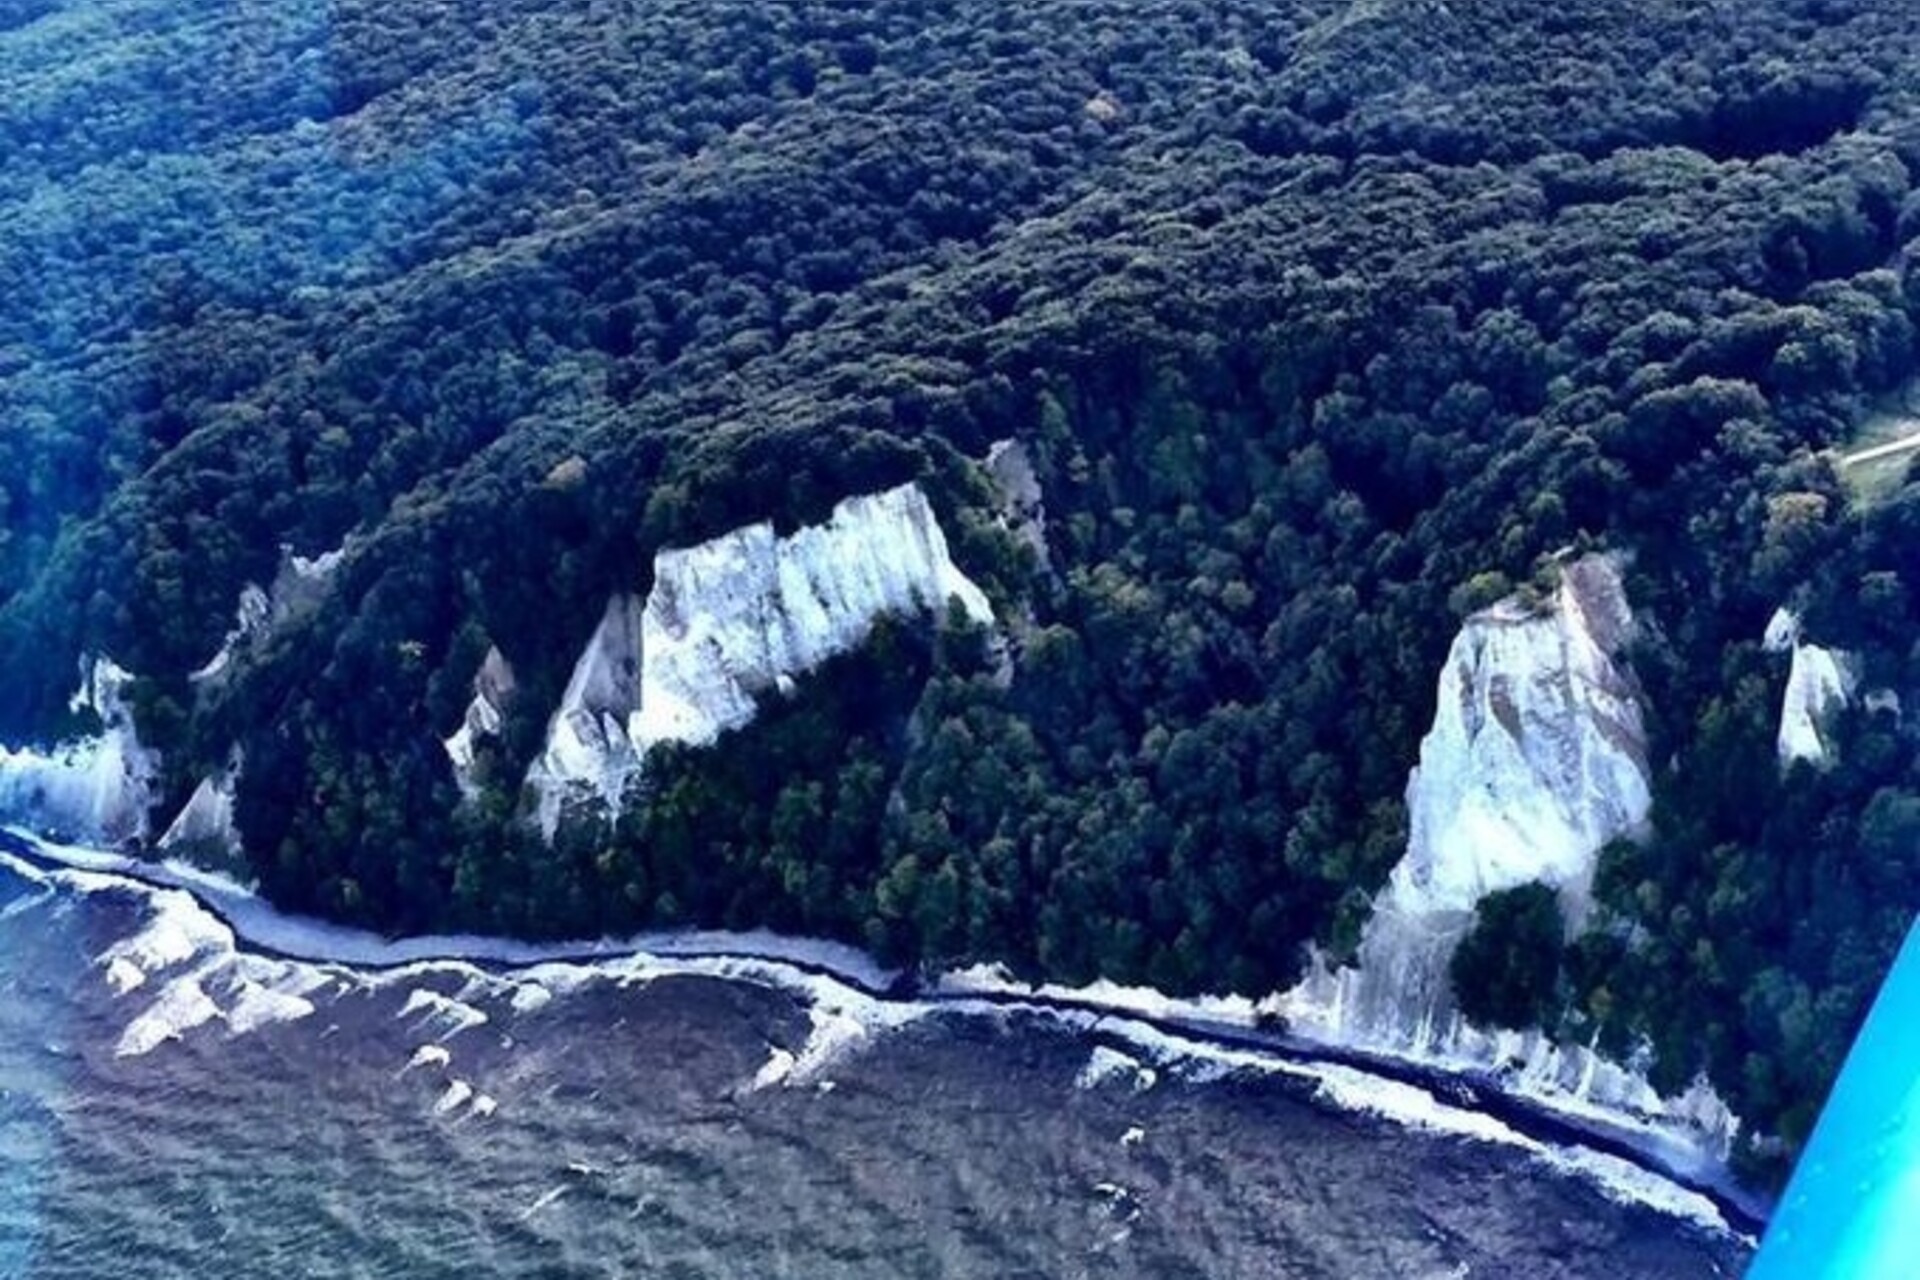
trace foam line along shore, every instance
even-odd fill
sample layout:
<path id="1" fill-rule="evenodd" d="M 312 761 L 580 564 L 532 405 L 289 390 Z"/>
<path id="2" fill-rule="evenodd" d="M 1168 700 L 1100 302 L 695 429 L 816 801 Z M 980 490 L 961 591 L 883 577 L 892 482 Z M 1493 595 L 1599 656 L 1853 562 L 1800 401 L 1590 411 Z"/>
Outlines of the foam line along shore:
<path id="1" fill-rule="evenodd" d="M 119 888 L 152 894 L 155 910 L 171 917 L 167 930 L 283 963 L 346 970 L 370 980 L 458 971 L 481 979 L 528 975 L 570 984 L 595 973 L 628 978 L 701 976 L 778 988 L 800 997 L 814 1013 L 817 1036 L 833 1043 L 807 1046 L 802 1061 L 855 1047 L 861 1040 L 928 1015 L 997 1016 L 1023 1012 L 1048 1018 L 1092 1037 L 1111 1039 L 1160 1064 L 1187 1062 L 1221 1074 L 1248 1070 L 1292 1078 L 1327 1105 L 1458 1137 L 1518 1147 L 1562 1171 L 1583 1175 L 1612 1197 L 1661 1209 L 1707 1230 L 1752 1237 L 1764 1223 L 1766 1207 L 1736 1193 L 1724 1176 L 1681 1165 L 1645 1130 L 1557 1110 L 1549 1102 L 1503 1092 L 1497 1080 L 1450 1074 L 1432 1067 L 1298 1039 L 1260 1025 L 1255 1003 L 1240 998 L 1180 1000 L 1153 991 L 1102 984 L 1083 989 L 1029 988 L 988 970 L 963 971 L 920 982 L 842 944 L 763 933 L 692 932 L 547 945 L 473 935 L 394 939 L 281 913 L 239 884 L 176 862 L 150 863 L 111 852 L 43 842 L 15 828 L 0 832 L 0 866 L 84 893 Z M 192 955 L 194 946 L 160 947 L 159 957 Z"/>

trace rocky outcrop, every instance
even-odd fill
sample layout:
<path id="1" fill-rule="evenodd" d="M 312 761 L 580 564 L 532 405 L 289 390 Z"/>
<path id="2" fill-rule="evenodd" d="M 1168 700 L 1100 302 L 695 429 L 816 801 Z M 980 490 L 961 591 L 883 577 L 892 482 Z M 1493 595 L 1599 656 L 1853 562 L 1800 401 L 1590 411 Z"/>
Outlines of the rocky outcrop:
<path id="1" fill-rule="evenodd" d="M 1440 678 L 1435 717 L 1407 786 L 1410 843 L 1378 899 L 1361 945 L 1358 968 L 1337 975 L 1338 1035 L 1424 1052 L 1451 1034 L 1455 1019 L 1446 966 L 1479 901 L 1491 892 L 1537 882 L 1559 889 L 1568 919 L 1585 919 L 1595 857 L 1605 842 L 1642 830 L 1651 804 L 1644 727 L 1631 678 L 1618 656 L 1633 628 L 1615 562 L 1597 556 L 1566 566 L 1551 605 L 1540 611 L 1510 599 L 1468 619 L 1455 640 Z M 1326 1015 L 1312 1001 L 1295 1015 Z"/>
<path id="2" fill-rule="evenodd" d="M 969 618 L 986 625 L 993 616 L 985 595 L 952 564 L 945 537 L 923 492 L 912 484 L 840 502 L 827 522 L 780 538 L 770 523 L 755 524 L 693 547 L 662 551 L 655 558 L 652 588 L 643 603 L 631 595 L 615 596 L 579 661 L 528 780 L 542 829 L 551 837 L 566 798 L 582 795 L 614 805 L 650 750 L 664 742 L 704 745 L 752 720 L 759 698 L 834 656 L 857 648 L 881 617 L 941 611 L 955 600 Z"/>
<path id="3" fill-rule="evenodd" d="M 757 695 L 860 644 L 880 617 L 942 610 L 954 599 L 975 622 L 992 623 L 992 613 L 983 593 L 952 564 L 945 538 L 922 491 L 912 485 L 839 503 L 828 522 L 779 540 L 770 524 L 757 525 L 688 549 L 663 552 L 656 558 L 654 584 L 642 615 L 641 695 L 631 734 L 642 749 L 660 741 L 704 744 L 751 719 Z"/>
<path id="4" fill-rule="evenodd" d="M 189 680 L 195 684 L 216 683 L 225 677 L 235 656 L 252 637 L 266 630 L 273 620 L 274 607 L 266 591 L 249 583 L 242 591 L 236 611 L 235 624 L 227 633 L 221 645 L 211 659 L 189 675 Z"/>
<path id="5" fill-rule="evenodd" d="M 574 669 L 558 709 L 550 722 L 543 752 L 530 767 L 526 785 L 534 793 L 537 821 L 549 840 L 557 827 L 562 805 L 569 796 L 593 796 L 610 808 L 617 806 L 624 785 L 639 761 L 628 733 L 629 720 L 639 705 L 639 671 L 642 656 L 639 619 L 643 606 L 636 596 L 624 594 L 613 597 Z"/>
<path id="6" fill-rule="evenodd" d="M 162 850 L 187 856 L 211 855 L 230 862 L 243 854 L 242 841 L 234 819 L 235 792 L 241 760 L 237 749 L 223 770 L 202 780 L 157 842 Z"/>
<path id="7" fill-rule="evenodd" d="M 1486 893 L 1535 881 L 1561 888 L 1571 918 L 1584 919 L 1594 855 L 1604 843 L 1642 828 L 1650 805 L 1645 733 L 1633 683 L 1617 656 L 1630 637 L 1633 625 L 1613 562 L 1592 557 L 1566 567 L 1551 607 L 1538 613 L 1509 600 L 1471 619 L 1457 637 L 1442 675 L 1436 714 L 1408 788 L 1410 845 L 1390 884 L 1385 904 L 1421 914 L 1470 911 Z"/>
<path id="8" fill-rule="evenodd" d="M 82 659 L 82 685 L 70 703 L 75 714 L 91 712 L 101 726 L 98 733 L 44 748 L 32 745 L 0 749 L 0 820 L 17 822 L 72 839 L 108 845 L 146 840 L 161 773 L 160 756 L 141 743 L 124 693 L 133 676 L 106 657 Z M 266 631 L 319 604 L 345 554 L 344 547 L 309 560 L 283 548 L 281 567 L 270 589 L 249 585 L 242 590 L 232 625 L 217 652 L 188 678 L 204 690 L 217 688 L 229 677 L 236 659 Z M 192 839 L 237 852 L 240 842 L 232 824 L 233 765 L 203 782 L 161 837 L 160 844 L 175 849 Z"/>
<path id="9" fill-rule="evenodd" d="M 188 676 L 195 685 L 218 686 L 229 674 L 233 661 L 259 637 L 293 617 L 311 610 L 321 601 L 346 553 L 343 547 L 313 558 L 299 556 L 283 545 L 280 567 L 269 589 L 250 583 L 242 589 L 233 626 L 208 662 Z"/>
<path id="10" fill-rule="evenodd" d="M 100 732 L 43 750 L 34 747 L 0 748 L 0 817 L 68 838 L 110 845 L 145 839 L 159 768 L 158 756 L 140 743 L 124 694 L 132 676 L 105 657 L 81 662 L 81 685 L 69 704 L 76 714 L 91 713 L 100 725 Z"/>
<path id="11" fill-rule="evenodd" d="M 478 752 L 483 742 L 498 737 L 502 730 L 506 710 L 517 690 L 517 681 L 511 666 L 497 648 L 490 647 L 474 680 L 474 695 L 459 727 L 443 744 L 452 763 L 457 782 L 463 795 L 470 799 L 478 793 Z"/>
<path id="12" fill-rule="evenodd" d="M 1783 700 L 1777 749 L 1783 766 L 1802 760 L 1821 765 L 1830 760 L 1829 736 L 1825 728 L 1834 713 L 1850 703 L 1855 683 L 1848 655 L 1805 643 L 1794 648 Z"/>
<path id="13" fill-rule="evenodd" d="M 1511 599 L 1466 620 L 1441 673 L 1435 717 L 1407 786 L 1410 844 L 1374 905 L 1354 966 L 1334 970 L 1322 966 L 1276 1003 L 1295 1031 L 1315 1038 L 1451 1068 L 1491 1072 L 1515 1089 L 1568 1107 L 1633 1117 L 1722 1155 L 1735 1121 L 1703 1085 L 1682 1099 L 1662 1099 L 1633 1069 L 1601 1059 L 1585 1047 L 1555 1045 L 1540 1033 L 1492 1032 L 1470 1025 L 1456 1009 L 1447 972 L 1454 951 L 1472 924 L 1474 908 L 1489 892 L 1540 882 L 1556 889 L 1573 928 L 1588 918 L 1593 870 L 1602 845 L 1643 831 L 1651 805 L 1646 738 L 1638 693 L 1622 653 L 1635 628 L 1615 559 L 1591 556 L 1565 566 L 1550 604 L 1538 609 Z"/>
<path id="14" fill-rule="evenodd" d="M 1789 609 L 1777 609 L 1764 634 L 1763 647 L 1771 652 L 1790 652 L 1791 656 L 1786 686 L 1783 693 L 1777 743 L 1778 758 L 1783 769 L 1801 761 L 1823 766 L 1831 760 L 1830 725 L 1833 716 L 1852 702 L 1857 683 L 1852 655 L 1805 642 L 1799 617 Z"/>
<path id="15" fill-rule="evenodd" d="M 1035 564 L 1044 571 L 1050 567 L 1047 543 L 1043 492 L 1026 446 L 1017 439 L 995 442 L 989 449 L 984 462 L 985 470 L 994 483 L 999 499 L 999 515 L 1006 529 L 1033 553 Z"/>

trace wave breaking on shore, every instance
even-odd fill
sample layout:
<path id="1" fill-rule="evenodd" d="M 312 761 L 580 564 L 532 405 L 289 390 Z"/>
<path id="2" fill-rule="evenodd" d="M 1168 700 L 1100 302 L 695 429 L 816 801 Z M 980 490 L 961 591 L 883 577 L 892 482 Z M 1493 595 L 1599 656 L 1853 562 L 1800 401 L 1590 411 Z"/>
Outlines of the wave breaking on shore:
<path id="1" fill-rule="evenodd" d="M 781 990 L 806 1009 L 812 1030 L 798 1051 L 774 1048 L 760 1074 L 741 1088 L 830 1087 L 829 1068 L 901 1028 L 937 1015 L 1001 1018 L 1028 1013 L 1099 1041 L 1118 1041 L 1139 1069 L 1088 1072 L 1088 1086 L 1150 1087 L 1168 1078 L 1200 1083 L 1242 1073 L 1293 1080 L 1324 1105 L 1452 1137 L 1516 1148 L 1560 1173 L 1585 1179 L 1613 1199 L 1678 1217 L 1704 1230 L 1741 1237 L 1758 1227 L 1758 1213 L 1709 1186 L 1663 1172 L 1658 1151 L 1624 1152 L 1617 1138 L 1604 1149 L 1531 1133 L 1514 1118 L 1455 1103 L 1427 1083 L 1312 1054 L 1258 1032 L 1255 1004 L 1237 999 L 1179 1000 L 1154 992 L 1099 983 L 1084 989 L 1028 988 L 988 968 L 956 972 L 905 994 L 900 974 L 841 944 L 764 933 L 689 932 L 566 944 L 536 944 L 472 935 L 394 939 L 281 913 L 241 885 L 178 862 L 148 863 L 110 852 L 47 843 L 13 830 L 0 850 L 0 868 L 44 889 L 76 893 L 125 892 L 144 897 L 147 916 L 140 930 L 95 957 L 103 982 L 134 1007 L 116 1052 L 142 1055 L 216 1023 L 231 1037 L 308 1017 L 328 988 L 412 984 L 403 1007 L 426 1041 L 409 1065 L 446 1068 L 458 1036 L 487 1020 L 474 1003 L 484 995 L 527 1013 L 592 983 L 637 984 L 670 977 L 703 977 Z M 498 1102 L 469 1091 L 450 1110 L 489 1116 Z"/>

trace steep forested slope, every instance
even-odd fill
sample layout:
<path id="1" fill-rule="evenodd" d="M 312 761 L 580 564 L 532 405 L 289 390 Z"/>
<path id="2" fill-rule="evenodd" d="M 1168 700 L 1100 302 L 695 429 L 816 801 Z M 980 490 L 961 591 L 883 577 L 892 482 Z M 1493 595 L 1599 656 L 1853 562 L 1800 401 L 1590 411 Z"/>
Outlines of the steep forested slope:
<path id="1" fill-rule="evenodd" d="M 1630 550 L 1660 774 L 1656 837 L 1609 860 L 1601 886 L 1619 916 L 1548 975 L 1572 1030 L 1652 1043 L 1676 1080 L 1706 1064 L 1742 1111 L 1794 1138 L 1916 901 L 1920 776 L 1911 718 L 1855 712 L 1836 769 L 1773 768 L 1777 674 L 1758 641 L 1781 603 L 1920 708 L 1920 482 L 1856 505 L 1825 454 L 1917 369 L 1910 243 L 1920 232 L 1920 24 L 1906 0 L 1087 0 L 1086 4 L 492 0 L 228 6 L 207 0 L 40 0 L 0 7 L 0 490 L 0 725 L 11 738 L 64 731 L 77 658 L 106 652 L 135 673 L 140 732 L 166 756 L 169 809 L 240 745 L 239 823 L 263 886 L 282 901 L 381 924 L 572 932 L 687 920 L 836 932 L 904 957 L 1006 959 L 1022 970 L 1268 991 L 1296 974 L 1307 939 L 1348 947 L 1405 835 L 1401 794 L 1457 617 L 1525 582 L 1569 543 Z M 608 594 L 644 588 L 653 553 L 771 515 L 787 527 L 909 476 L 930 485 L 964 566 L 1022 626 L 1009 685 L 977 635 L 889 629 L 719 749 L 664 759 L 618 825 L 574 823 L 550 850 L 520 818 L 519 782 Z M 243 585 L 345 543 L 330 591 L 257 642 L 215 686 L 187 679 L 222 643 Z M 509 659 L 520 684 L 479 800 L 463 804 L 443 747 L 489 646 Z M 1048 566 L 997 530 L 974 458 L 1003 437 L 1028 442 L 1046 495 Z"/>

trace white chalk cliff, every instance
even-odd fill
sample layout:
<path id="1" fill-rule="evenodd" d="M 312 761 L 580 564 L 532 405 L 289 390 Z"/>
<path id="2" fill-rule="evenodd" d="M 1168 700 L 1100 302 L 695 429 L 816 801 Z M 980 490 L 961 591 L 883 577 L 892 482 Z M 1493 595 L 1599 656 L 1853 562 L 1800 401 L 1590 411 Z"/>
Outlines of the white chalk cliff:
<path id="1" fill-rule="evenodd" d="M 459 728 L 442 743 L 452 763 L 457 782 L 463 795 L 471 799 L 478 791 L 478 750 L 484 741 L 498 737 L 502 730 L 506 708 L 517 690 L 517 680 L 511 666 L 497 648 L 490 647 L 474 680 L 474 693 Z"/>
<path id="2" fill-rule="evenodd" d="M 242 841 L 234 819 L 235 794 L 240 764 L 240 752 L 236 749 L 223 769 L 201 781 L 180 811 L 159 838 L 158 845 L 163 850 L 183 854 L 214 853 L 237 859 L 242 854 Z"/>
<path id="3" fill-rule="evenodd" d="M 94 713 L 102 726 L 98 735 L 69 741 L 44 750 L 29 746 L 0 749 L 0 820 L 18 822 L 73 838 L 111 845 L 144 838 L 159 767 L 158 755 L 141 744 L 123 695 L 131 675 L 105 657 L 81 662 L 81 684 L 71 701 L 73 711 Z"/>
<path id="4" fill-rule="evenodd" d="M 1407 855 L 1394 873 L 1384 905 L 1415 912 L 1468 911 L 1489 892 L 1538 881 L 1560 889 L 1570 917 L 1584 919 L 1594 854 L 1604 843 L 1643 828 L 1650 804 L 1645 735 L 1633 686 L 1614 658 L 1633 628 L 1616 569 L 1609 561 L 1593 557 L 1566 567 L 1551 608 L 1541 615 L 1507 601 L 1471 619 L 1457 637 L 1442 675 L 1436 714 L 1408 788 L 1410 839 Z"/>
<path id="5" fill-rule="evenodd" d="M 1791 659 L 1782 705 L 1777 741 L 1778 758 L 1783 768 L 1801 760 L 1820 766 L 1828 762 L 1831 754 L 1826 728 L 1833 714 L 1850 704 L 1857 686 L 1852 655 L 1805 642 L 1799 617 L 1789 609 L 1777 609 L 1764 634 L 1763 647 L 1771 652 L 1791 651 Z"/>
<path id="6" fill-rule="evenodd" d="M 160 756 L 141 743 L 124 692 L 133 676 L 106 656 L 81 660 L 81 685 L 69 704 L 76 713 L 91 711 L 101 724 L 99 733 L 45 747 L 31 744 L 0 748 L 0 821 L 14 822 L 73 839 L 104 845 L 146 840 L 161 772 Z M 229 675 L 234 658 L 267 629 L 319 603 L 345 554 L 344 547 L 310 559 L 283 550 L 281 566 L 270 591 L 251 584 L 242 590 L 233 624 L 215 655 L 188 678 L 196 685 L 217 685 Z M 180 848 L 205 841 L 236 851 L 240 840 L 232 822 L 232 799 L 238 760 L 202 783 L 159 839 L 163 847 Z"/>
<path id="7" fill-rule="evenodd" d="M 1046 518 L 1043 492 L 1028 449 L 1018 439 L 1007 439 L 991 444 L 983 465 L 998 494 L 1001 522 L 1015 538 L 1032 551 L 1036 565 L 1043 570 L 1050 569 L 1046 532 Z"/>
<path id="8" fill-rule="evenodd" d="M 994 618 L 984 594 L 953 565 L 943 533 L 920 487 L 911 484 L 840 502 L 826 523 L 780 538 L 770 523 L 755 524 L 689 548 L 661 551 L 654 560 L 653 586 L 644 603 L 630 595 L 615 596 L 585 650 L 549 727 L 546 748 L 527 776 L 542 829 L 551 837 L 568 795 L 596 796 L 614 805 L 650 750 L 661 743 L 704 745 L 752 720 L 759 697 L 863 642 L 881 617 L 940 612 L 956 600 L 969 618 L 986 625 Z"/>
<path id="9" fill-rule="evenodd" d="M 1533 610 L 1511 599 L 1466 620 L 1442 671 L 1435 717 L 1406 790 L 1411 832 L 1407 851 L 1376 900 L 1354 966 L 1332 971 L 1322 966 L 1275 1003 L 1296 1032 L 1309 1037 L 1454 1069 L 1491 1071 L 1514 1089 L 1576 1111 L 1627 1116 L 1670 1133 L 1690 1151 L 1719 1157 L 1732 1133 L 1734 1119 L 1704 1085 L 1677 1099 L 1663 1099 L 1635 1072 L 1579 1046 L 1555 1046 L 1539 1033 L 1488 1031 L 1469 1024 L 1456 1009 L 1447 972 L 1453 952 L 1471 926 L 1475 905 L 1489 893 L 1537 882 L 1557 889 L 1569 924 L 1577 929 L 1589 913 L 1592 874 L 1602 845 L 1644 831 L 1651 803 L 1645 731 L 1634 682 L 1621 654 L 1635 627 L 1614 559 L 1594 556 L 1566 565 L 1549 607 Z"/>
<path id="10" fill-rule="evenodd" d="M 212 658 L 189 675 L 189 680 L 196 684 L 217 681 L 226 675 L 235 654 L 251 637 L 264 631 L 273 621 L 274 608 L 268 593 L 256 585 L 249 584 L 243 588 L 237 609 L 235 623 Z"/>
<path id="11" fill-rule="evenodd" d="M 314 558 L 300 557 L 283 545 L 281 565 L 269 589 L 251 583 L 242 588 L 234 622 L 216 653 L 188 677 L 195 685 L 217 684 L 225 678 L 235 657 L 244 651 L 246 646 L 282 622 L 317 605 L 329 587 L 331 578 L 345 557 L 344 546 Z"/>

